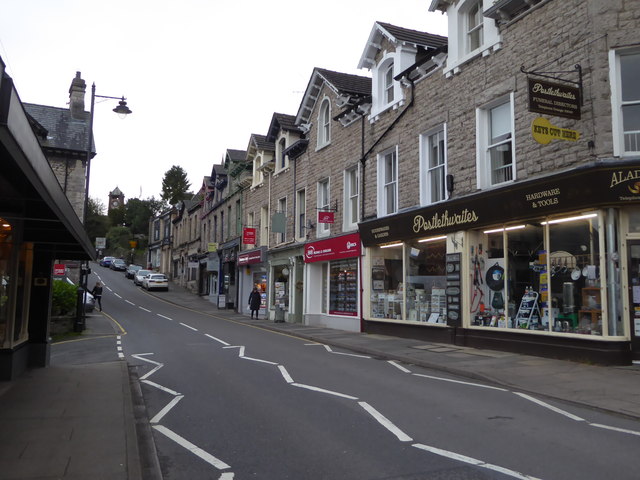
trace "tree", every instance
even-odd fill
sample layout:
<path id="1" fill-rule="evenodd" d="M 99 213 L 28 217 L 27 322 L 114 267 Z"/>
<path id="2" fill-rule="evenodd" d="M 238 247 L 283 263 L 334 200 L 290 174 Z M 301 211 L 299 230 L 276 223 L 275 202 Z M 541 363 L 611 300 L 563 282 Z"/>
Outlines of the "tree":
<path id="1" fill-rule="evenodd" d="M 170 205 L 174 205 L 180 201 L 190 198 L 193 194 L 189 192 L 190 184 L 187 179 L 187 174 L 182 167 L 173 165 L 164 175 L 162 182 L 162 190 L 161 199 Z"/>
<path id="2" fill-rule="evenodd" d="M 153 205 L 150 200 L 142 200 L 134 198 L 127 201 L 125 208 L 124 220 L 124 224 L 130 228 L 133 234 L 147 234 L 149 229 L 149 221 L 155 214 Z"/>
<path id="3" fill-rule="evenodd" d="M 90 197 L 88 201 L 88 205 L 85 229 L 90 240 L 94 242 L 96 237 L 105 237 L 110 225 L 110 221 L 108 217 L 103 214 L 105 207 L 101 201 Z"/>

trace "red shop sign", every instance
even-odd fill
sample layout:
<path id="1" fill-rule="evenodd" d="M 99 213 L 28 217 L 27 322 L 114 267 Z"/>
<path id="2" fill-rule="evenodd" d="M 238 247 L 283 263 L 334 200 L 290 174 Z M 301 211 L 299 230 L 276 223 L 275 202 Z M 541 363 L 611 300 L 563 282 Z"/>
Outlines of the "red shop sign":
<path id="1" fill-rule="evenodd" d="M 318 214 L 318 223 L 333 224 L 334 222 L 334 212 L 332 211 L 319 211 Z"/>
<path id="2" fill-rule="evenodd" d="M 253 252 L 238 255 L 238 265 L 246 265 L 251 264 L 258 263 L 262 262 L 262 250 L 258 250 Z"/>
<path id="3" fill-rule="evenodd" d="M 56 276 L 61 276 L 65 275 L 66 269 L 65 264 L 54 264 L 53 275 Z"/>
<path id="4" fill-rule="evenodd" d="M 327 239 L 311 243 L 305 245 L 305 250 L 304 257 L 305 263 L 309 263 L 321 261 L 327 261 L 340 259 L 359 256 L 361 255 L 361 245 L 359 232 L 346 235 Z"/>
<path id="5" fill-rule="evenodd" d="M 245 227 L 243 230 L 243 243 L 246 244 L 255 245 L 256 241 L 256 230 L 255 228 Z"/>

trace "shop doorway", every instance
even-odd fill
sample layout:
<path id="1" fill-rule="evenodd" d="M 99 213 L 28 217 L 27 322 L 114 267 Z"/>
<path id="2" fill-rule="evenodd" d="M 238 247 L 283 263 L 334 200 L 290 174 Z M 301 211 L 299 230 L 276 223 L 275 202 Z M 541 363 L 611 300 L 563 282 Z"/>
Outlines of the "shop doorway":
<path id="1" fill-rule="evenodd" d="M 640 360 L 640 240 L 628 241 L 628 279 L 630 314 L 630 327 L 632 347 L 632 358 L 635 360 Z"/>

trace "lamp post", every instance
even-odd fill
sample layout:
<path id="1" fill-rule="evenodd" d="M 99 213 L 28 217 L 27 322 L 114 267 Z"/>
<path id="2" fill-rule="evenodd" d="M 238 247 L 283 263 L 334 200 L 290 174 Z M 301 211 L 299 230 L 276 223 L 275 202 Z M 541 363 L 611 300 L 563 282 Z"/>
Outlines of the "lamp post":
<path id="1" fill-rule="evenodd" d="M 93 131 L 94 115 L 95 99 L 100 98 L 118 100 L 120 104 L 112 110 L 122 118 L 133 112 L 128 107 L 124 96 L 120 97 L 97 95 L 95 82 L 93 82 L 91 92 L 91 97 L 88 138 L 86 153 L 85 198 L 84 196 L 83 219 L 83 223 L 86 231 L 86 225 L 89 201 L 90 167 L 91 162 L 93 141 Z M 76 321 L 73 329 L 78 332 L 84 330 L 85 324 L 85 309 L 84 300 L 85 294 L 88 290 L 87 282 L 90 271 L 88 259 L 81 268 L 80 276 L 81 290 L 78 295 L 78 304 Z"/>

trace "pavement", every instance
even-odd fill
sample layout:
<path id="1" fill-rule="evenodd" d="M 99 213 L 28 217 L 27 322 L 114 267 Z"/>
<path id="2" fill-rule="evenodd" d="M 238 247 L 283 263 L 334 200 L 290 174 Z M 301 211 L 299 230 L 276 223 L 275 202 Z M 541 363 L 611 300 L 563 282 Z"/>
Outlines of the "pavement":
<path id="1" fill-rule="evenodd" d="M 82 364 L 56 363 L 50 367 L 30 370 L 14 381 L 0 383 L 0 480 L 101 479 L 119 480 L 162 479 L 137 378 L 123 360 Z M 348 332 L 327 328 L 288 323 L 275 323 L 226 310 L 220 310 L 205 297 L 197 296 L 172 283 L 168 292 L 151 292 L 156 296 L 174 304 L 222 319 L 248 324 L 381 359 L 393 360 L 540 397 L 548 401 L 561 401 L 640 420 L 640 365 L 618 367 L 590 365 L 566 361 L 378 335 Z M 107 317 L 96 312 L 89 316 L 83 338 L 114 336 L 120 332 Z"/>

